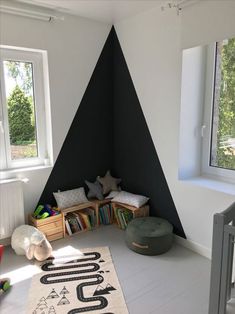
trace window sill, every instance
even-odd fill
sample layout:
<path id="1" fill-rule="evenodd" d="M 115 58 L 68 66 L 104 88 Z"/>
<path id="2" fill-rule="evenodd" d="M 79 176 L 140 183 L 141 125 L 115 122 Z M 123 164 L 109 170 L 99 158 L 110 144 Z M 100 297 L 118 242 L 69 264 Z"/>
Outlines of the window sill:
<path id="1" fill-rule="evenodd" d="M 0 173 L 0 183 L 3 180 L 11 179 L 13 176 L 17 176 L 17 174 L 26 172 L 31 171 L 43 170 L 52 168 L 54 166 L 50 165 L 38 165 L 36 166 L 24 167 L 12 169 L 1 170 Z"/>
<path id="2" fill-rule="evenodd" d="M 222 181 L 215 177 L 209 176 L 203 176 L 193 177 L 188 179 L 184 179 L 181 181 L 185 182 L 202 187 L 210 189 L 216 191 L 224 193 L 235 196 L 235 185 L 234 183 L 226 182 Z"/>

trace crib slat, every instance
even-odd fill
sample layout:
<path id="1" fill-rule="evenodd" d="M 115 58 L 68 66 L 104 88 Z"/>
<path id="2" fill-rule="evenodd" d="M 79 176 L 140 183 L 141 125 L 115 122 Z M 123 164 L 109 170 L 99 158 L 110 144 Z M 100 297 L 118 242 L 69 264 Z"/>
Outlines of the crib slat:
<path id="1" fill-rule="evenodd" d="M 211 276 L 210 295 L 209 310 L 209 314 L 225 314 L 226 312 L 227 301 L 231 298 L 232 275 L 233 257 L 234 253 L 235 221 L 235 203 L 231 204 L 224 212 L 214 215 L 213 235 L 212 252 Z"/>

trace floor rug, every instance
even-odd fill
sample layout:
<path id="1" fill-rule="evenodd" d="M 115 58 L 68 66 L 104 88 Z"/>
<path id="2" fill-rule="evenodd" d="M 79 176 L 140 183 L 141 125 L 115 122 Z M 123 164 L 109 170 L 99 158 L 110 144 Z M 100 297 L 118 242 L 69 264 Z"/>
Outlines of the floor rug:
<path id="1" fill-rule="evenodd" d="M 128 311 L 108 247 L 100 247 L 91 249 L 81 249 L 76 255 L 66 256 L 63 258 L 56 257 L 39 264 L 40 272 L 33 276 L 31 286 L 29 293 L 29 298 L 27 314 L 68 314 L 83 313 L 116 314 L 126 314 Z"/>

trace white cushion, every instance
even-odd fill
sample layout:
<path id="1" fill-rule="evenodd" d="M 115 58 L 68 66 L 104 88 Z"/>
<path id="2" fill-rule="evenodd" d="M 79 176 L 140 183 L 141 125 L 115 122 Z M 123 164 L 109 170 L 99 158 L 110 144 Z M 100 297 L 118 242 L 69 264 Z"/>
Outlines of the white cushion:
<path id="1" fill-rule="evenodd" d="M 61 192 L 54 192 L 53 194 L 56 200 L 57 204 L 57 206 L 61 209 L 69 207 L 83 203 L 88 202 L 88 200 L 85 194 L 84 188 L 82 187 L 80 188 L 74 189 Z"/>
<path id="2" fill-rule="evenodd" d="M 133 206 L 139 208 L 145 204 L 149 199 L 149 198 L 144 196 L 130 193 L 125 191 L 120 191 L 112 200 L 112 202 L 124 203 L 125 204 Z"/>
<path id="3" fill-rule="evenodd" d="M 104 198 L 106 199 L 113 198 L 119 194 L 121 192 L 117 191 L 112 191 Z"/>

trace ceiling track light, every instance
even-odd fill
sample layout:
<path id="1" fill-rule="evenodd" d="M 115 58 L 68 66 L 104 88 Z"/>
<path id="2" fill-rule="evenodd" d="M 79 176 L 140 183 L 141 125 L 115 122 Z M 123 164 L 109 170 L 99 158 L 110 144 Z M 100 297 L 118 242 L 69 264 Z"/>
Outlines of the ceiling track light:
<path id="1" fill-rule="evenodd" d="M 183 8 L 190 6 L 194 4 L 200 0 L 183 0 L 181 1 L 173 2 L 169 2 L 166 4 L 162 6 L 161 5 L 161 10 L 164 11 L 168 9 L 175 9 L 177 13 L 178 16 L 181 12 Z"/>
<path id="2" fill-rule="evenodd" d="M 58 16 L 53 14 L 47 13 L 31 10 L 13 7 L 10 6 L 0 5 L 0 13 L 4 13 L 14 15 L 40 20 L 50 22 L 54 20 L 64 20 L 64 17 L 62 16 Z"/>
<path id="3" fill-rule="evenodd" d="M 164 11 L 168 9 L 176 9 L 177 15 L 179 15 L 182 9 L 179 5 L 180 4 L 172 3 L 167 3 L 166 5 L 162 6 L 161 5 L 161 10 Z"/>

